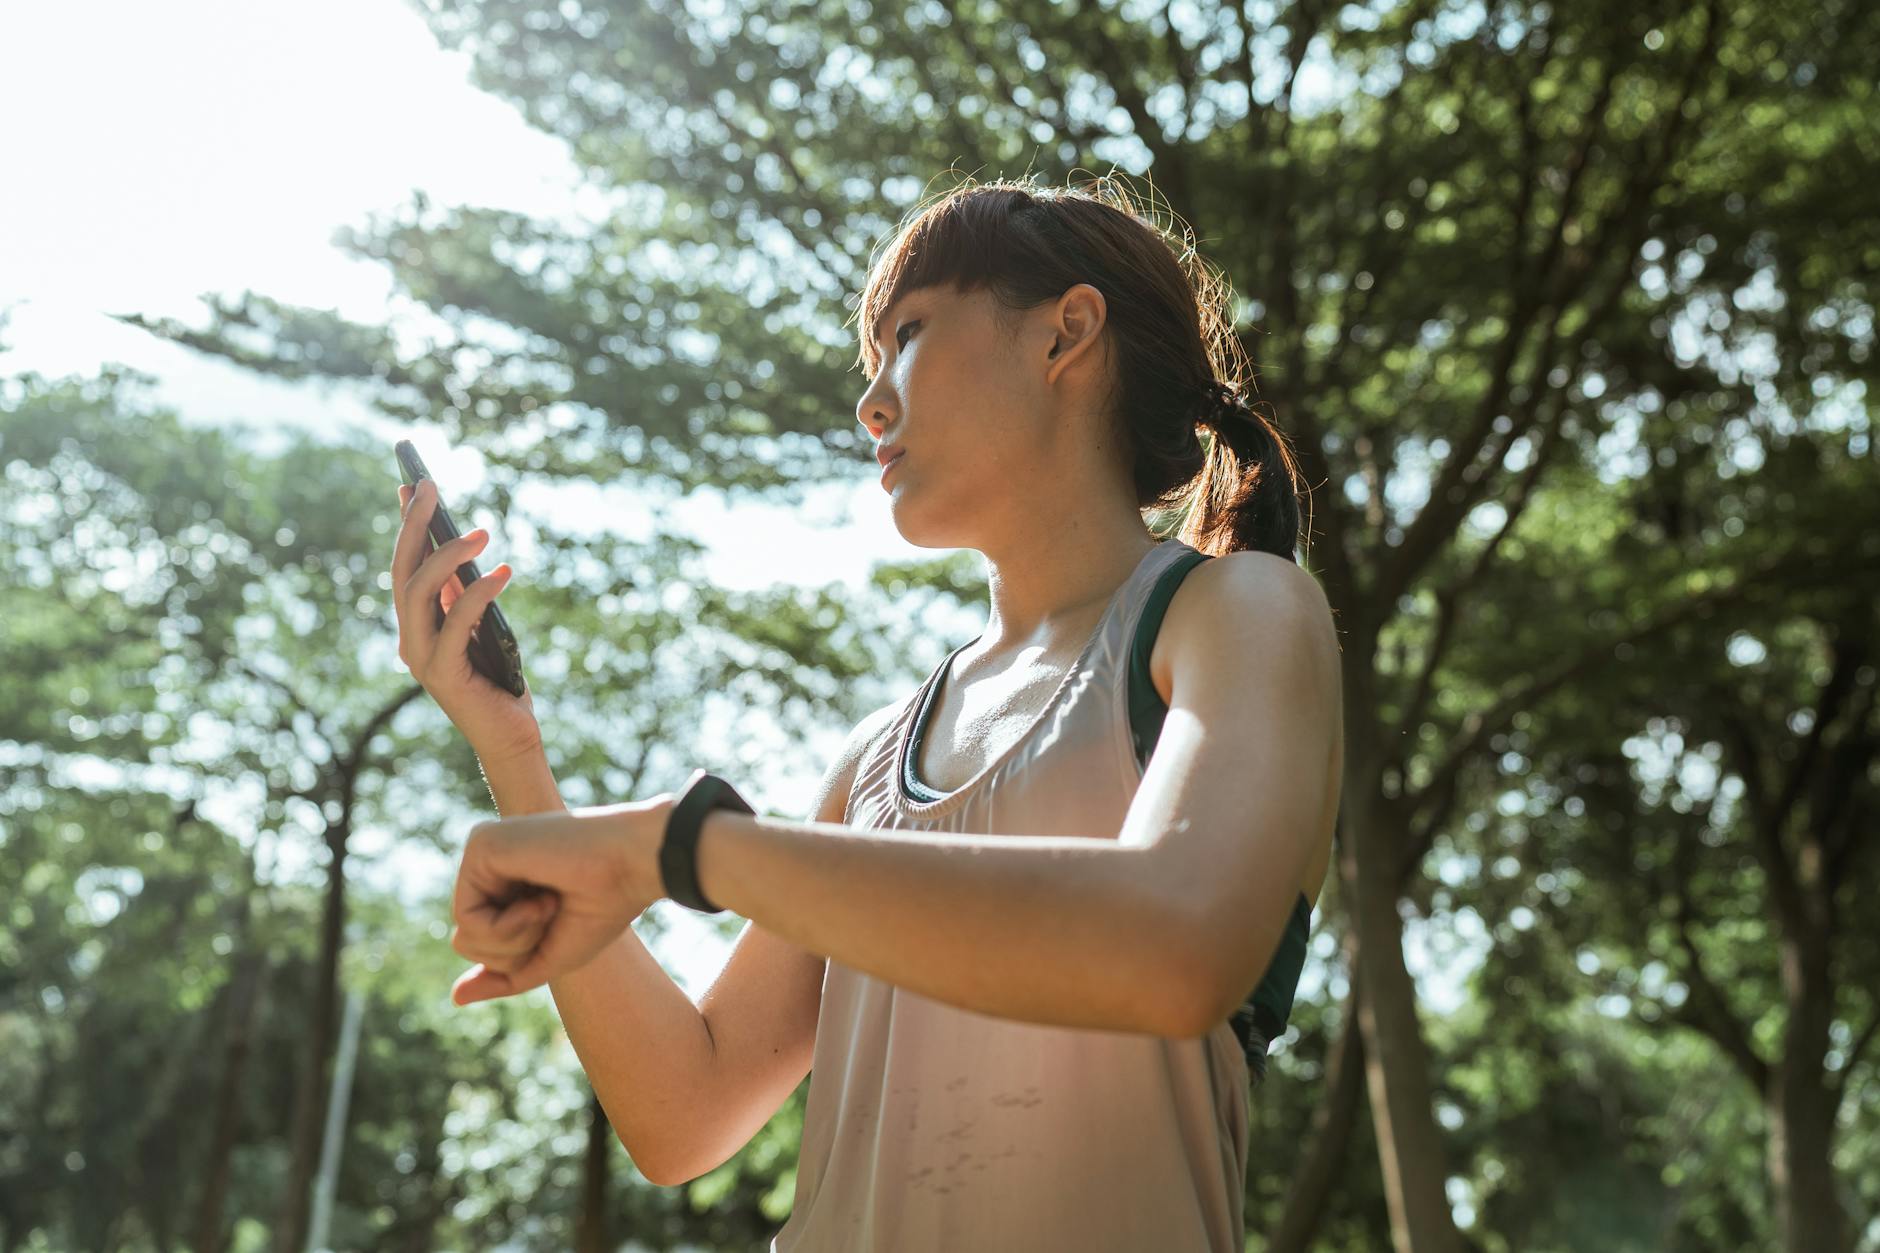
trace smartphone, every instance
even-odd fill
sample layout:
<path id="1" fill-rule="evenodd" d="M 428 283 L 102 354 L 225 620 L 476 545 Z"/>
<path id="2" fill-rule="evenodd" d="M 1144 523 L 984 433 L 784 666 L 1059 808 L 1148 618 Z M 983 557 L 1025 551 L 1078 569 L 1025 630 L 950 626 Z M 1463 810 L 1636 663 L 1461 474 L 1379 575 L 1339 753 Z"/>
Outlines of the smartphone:
<path id="1" fill-rule="evenodd" d="M 521 698 L 526 691 L 517 641 L 499 605 L 491 600 L 472 632 L 467 656 L 473 668 L 500 687 Z M 442 490 L 438 490 L 427 527 L 430 544 L 420 560 L 461 535 L 442 502 Z M 432 478 L 410 440 L 401 440 L 394 444 L 402 481 L 414 487 L 424 479 Z M 481 576 L 474 562 L 466 559 L 457 569 L 457 576 L 465 590 Z M 439 600 L 432 601 L 436 623 L 441 627 L 446 614 Z"/>

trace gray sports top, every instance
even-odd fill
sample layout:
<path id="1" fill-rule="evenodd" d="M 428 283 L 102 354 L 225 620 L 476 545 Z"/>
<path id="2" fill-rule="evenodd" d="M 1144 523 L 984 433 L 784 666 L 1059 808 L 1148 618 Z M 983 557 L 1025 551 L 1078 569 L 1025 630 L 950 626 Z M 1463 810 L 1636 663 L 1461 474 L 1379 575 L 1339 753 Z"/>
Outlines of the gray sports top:
<path id="1" fill-rule="evenodd" d="M 1252 1085 L 1263 1077 L 1266 1043 L 1282 1031 L 1303 960 L 1311 905 L 1301 893 L 1276 960 L 1241 1010 L 1199 1040 L 1049 1026 L 991 1017 L 925 998 L 830 960 L 826 967 L 792 1214 L 770 1245 L 771 1253 L 917 1253 L 1076 1250 L 1080 1253 L 1241 1253 Z M 1179 540 L 1166 540 L 1151 549 L 1114 595 L 1088 643 L 1027 731 L 959 790 L 940 795 L 920 781 L 915 767 L 934 694 L 960 648 L 948 656 L 878 735 L 859 765 L 843 822 L 859 827 L 989 834 L 1078 835 L 1120 830 L 1166 711 L 1148 678 L 1147 659 L 1163 613 L 1183 575 L 1208 557 Z"/>

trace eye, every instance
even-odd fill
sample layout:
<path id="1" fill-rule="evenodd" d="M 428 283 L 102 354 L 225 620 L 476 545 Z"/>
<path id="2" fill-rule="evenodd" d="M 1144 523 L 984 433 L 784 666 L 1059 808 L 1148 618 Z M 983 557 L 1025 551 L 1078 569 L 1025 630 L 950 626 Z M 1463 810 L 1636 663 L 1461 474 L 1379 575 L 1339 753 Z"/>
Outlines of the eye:
<path id="1" fill-rule="evenodd" d="M 905 346 L 901 334 L 902 332 L 920 324 L 919 320 L 914 320 L 903 324 L 896 332 L 895 339 L 897 347 Z"/>

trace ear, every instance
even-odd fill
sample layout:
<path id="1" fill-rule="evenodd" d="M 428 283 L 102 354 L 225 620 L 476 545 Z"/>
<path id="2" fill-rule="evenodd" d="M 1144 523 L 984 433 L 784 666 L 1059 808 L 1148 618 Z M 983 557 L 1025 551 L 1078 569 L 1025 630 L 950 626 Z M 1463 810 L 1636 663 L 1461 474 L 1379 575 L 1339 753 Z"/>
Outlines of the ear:
<path id="1" fill-rule="evenodd" d="M 1073 362 L 1094 363 L 1097 357 L 1096 345 L 1100 342 L 1107 315 L 1107 304 L 1101 292 L 1091 284 L 1079 283 L 1067 290 L 1054 305 L 1049 327 L 1053 338 L 1048 358 L 1051 363 L 1046 378 L 1047 384 L 1055 384 L 1064 372 L 1072 367 Z"/>

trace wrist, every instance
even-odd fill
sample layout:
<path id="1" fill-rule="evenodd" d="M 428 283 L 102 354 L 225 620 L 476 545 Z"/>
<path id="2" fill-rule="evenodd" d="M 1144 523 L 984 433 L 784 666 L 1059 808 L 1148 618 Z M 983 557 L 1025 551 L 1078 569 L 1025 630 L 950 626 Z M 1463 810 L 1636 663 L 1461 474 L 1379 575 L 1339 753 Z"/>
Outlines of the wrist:
<path id="1" fill-rule="evenodd" d="M 472 744 L 473 751 L 481 764 L 487 768 L 511 769 L 520 766 L 527 766 L 539 761 L 546 764 L 546 755 L 543 743 L 540 739 L 530 739 L 511 744 L 499 749 L 492 746 L 480 746 Z"/>
<path id="2" fill-rule="evenodd" d="M 555 811 L 565 811 L 567 807 L 543 751 L 539 748 L 532 752 L 519 751 L 503 757 L 478 753 L 479 763 L 500 816 L 504 818 Z"/>
<path id="3" fill-rule="evenodd" d="M 677 797 L 667 792 L 635 805 L 639 819 L 631 825 L 621 847 L 622 873 L 644 900 L 669 899 L 660 862 L 661 849 Z"/>

